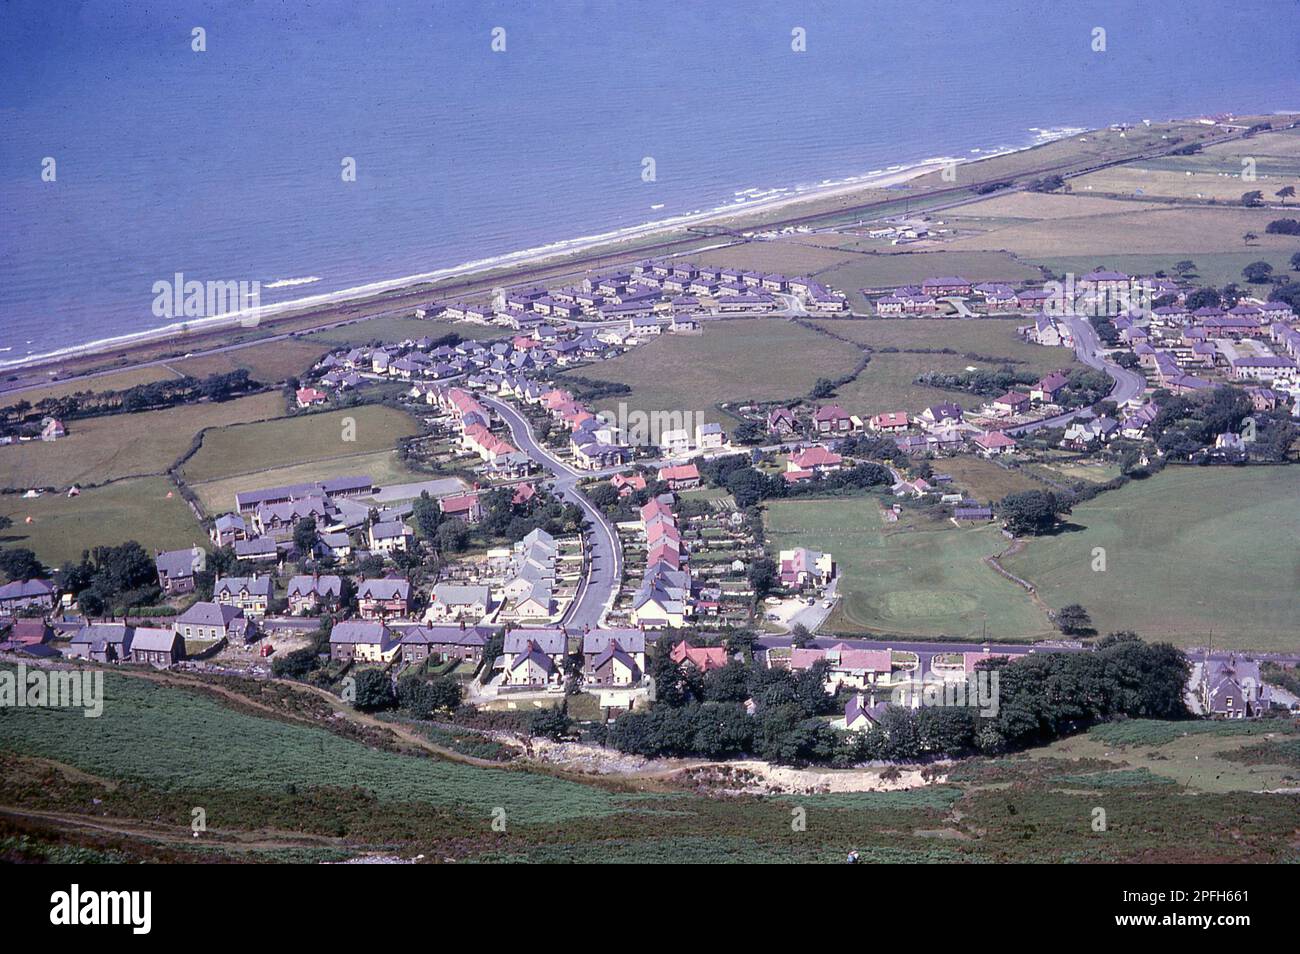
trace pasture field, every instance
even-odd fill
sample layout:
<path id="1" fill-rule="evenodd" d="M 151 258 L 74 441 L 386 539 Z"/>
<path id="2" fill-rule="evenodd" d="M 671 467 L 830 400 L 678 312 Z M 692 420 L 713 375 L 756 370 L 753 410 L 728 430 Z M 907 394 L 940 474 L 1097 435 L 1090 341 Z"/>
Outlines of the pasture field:
<path id="1" fill-rule="evenodd" d="M 932 461 L 935 474 L 947 474 L 953 477 L 953 485 L 940 485 L 945 491 L 959 489 L 965 492 L 967 496 L 983 503 L 996 502 L 1010 493 L 1043 488 L 1041 484 L 1028 475 L 1023 468 L 1008 469 L 1000 466 L 997 462 L 967 454 L 955 457 Z"/>
<path id="2" fill-rule="evenodd" d="M 0 494 L 0 514 L 13 520 L 13 525 L 0 533 L 0 539 L 5 545 L 31 548 L 45 564 L 58 567 L 65 561 L 78 561 L 83 550 L 99 545 L 117 545 L 134 538 L 148 550 L 175 549 L 206 543 L 207 535 L 180 494 L 168 480 L 157 476 L 124 480 L 84 491 L 71 499 L 62 494 L 48 494 L 36 499 L 26 499 L 16 494 Z"/>
<path id="3" fill-rule="evenodd" d="M 978 407 L 986 400 L 975 395 L 915 383 L 916 377 L 926 371 L 957 372 L 969 367 L 996 369 L 1000 364 L 975 361 L 956 355 L 899 353 L 874 353 L 865 370 L 853 381 L 836 389 L 836 400 L 850 413 L 865 417 L 881 412 L 902 410 L 917 414 L 927 405 L 943 401 L 952 401 L 967 409 Z M 1065 356 L 1065 349 L 1052 349 Z"/>
<path id="4" fill-rule="evenodd" d="M 174 378 L 178 375 L 159 365 L 128 368 L 96 375 L 88 378 L 63 382 L 26 390 L 0 392 L 0 407 L 8 407 L 25 400 L 33 405 L 46 398 L 67 396 L 75 394 L 126 390 L 138 385 Z"/>
<path id="5" fill-rule="evenodd" d="M 1066 348 L 1045 347 L 1027 342 L 1017 334 L 1017 328 L 1032 321 L 1027 315 L 1005 319 L 830 319 L 815 320 L 813 324 L 839 336 L 870 347 L 879 353 L 881 348 L 912 349 L 950 349 L 960 355 L 973 354 L 1016 362 L 1018 369 L 1043 373 L 1069 367 L 1075 363 L 1073 351 Z"/>
<path id="6" fill-rule="evenodd" d="M 763 272 L 775 272 L 789 277 L 813 276 L 839 265 L 854 257 L 853 253 L 838 249 L 817 247 L 782 237 L 769 240 L 747 242 L 724 248 L 703 252 L 691 258 L 692 262 L 701 266 L 730 267 Z"/>
<path id="7" fill-rule="evenodd" d="M 202 448 L 184 465 L 183 474 L 188 482 L 199 483 L 241 474 L 288 467 L 305 463 L 392 449 L 399 438 L 417 434 L 421 431 L 414 420 L 403 412 L 380 405 L 363 405 L 346 409 L 281 418 L 251 424 L 235 425 L 206 432 Z M 354 422 L 351 441 L 344 440 L 349 421 Z"/>
<path id="8" fill-rule="evenodd" d="M 596 380 L 620 382 L 632 386 L 632 392 L 595 401 L 599 409 L 616 411 L 621 402 L 630 410 L 700 412 L 715 421 L 717 403 L 793 399 L 806 395 L 820 377 L 835 378 L 851 373 L 862 357 L 856 348 L 780 318 L 708 321 L 702 336 L 665 335 L 616 358 L 579 370 L 576 374 Z"/>
<path id="9" fill-rule="evenodd" d="M 285 398 L 278 392 L 268 392 L 224 402 L 184 405 L 164 410 L 89 418 L 69 422 L 68 437 L 52 442 L 35 441 L 0 448 L 0 468 L 5 486 L 19 488 L 55 486 L 63 488 L 76 484 L 97 484 L 125 477 L 164 473 L 188 448 L 195 434 L 203 429 L 266 419 L 283 413 Z"/>
<path id="10" fill-rule="evenodd" d="M 202 378 L 214 374 L 224 374 L 239 369 L 247 369 L 253 379 L 265 384 L 276 384 L 288 378 L 302 375 L 328 350 L 327 346 L 317 342 L 289 339 L 240 348 L 235 350 L 169 361 L 166 366 L 180 373 Z"/>
<path id="11" fill-rule="evenodd" d="M 430 479 L 432 475 L 415 472 L 402 463 L 395 450 L 346 455 L 290 466 L 266 469 L 190 484 L 208 514 L 218 514 L 234 509 L 235 494 L 267 487 L 288 485 L 351 475 L 367 475 L 380 487 Z"/>
<path id="12" fill-rule="evenodd" d="M 1039 596 L 1052 608 L 1078 602 L 1088 609 L 1099 632 L 1131 629 L 1148 639 L 1169 641 L 1182 646 L 1204 646 L 1212 633 L 1214 646 L 1295 652 L 1300 643 L 1296 628 L 1300 613 L 1300 554 L 1294 543 L 1300 533 L 1300 469 L 1292 467 L 1202 468 L 1176 467 L 1143 481 L 1136 481 L 1076 507 L 1068 519 L 1075 529 L 1034 540 L 1004 564 L 1010 571 L 1036 584 Z M 1105 548 L 1106 571 L 1093 573 L 1090 568 L 1095 547 Z"/>
<path id="13" fill-rule="evenodd" d="M 991 639 L 1041 638 L 1051 631 L 1045 616 L 1024 591 L 986 566 L 982 558 L 1004 550 L 1006 542 L 995 525 L 957 529 L 947 522 L 930 522 L 906 512 L 887 530 L 879 512 L 879 497 L 776 501 L 767 503 L 767 528 L 773 551 L 801 546 L 832 553 L 840 572 L 839 600 L 826 629 L 838 633 L 878 633 L 917 636 L 986 636 Z"/>
<path id="14" fill-rule="evenodd" d="M 1094 215 L 1038 220 L 992 229 L 982 234 L 955 238 L 946 247 L 957 251 L 1004 249 L 1036 263 L 1050 258 L 1087 256 L 1105 262 L 1122 255 L 1174 253 L 1181 259 L 1215 252 L 1236 251 L 1245 248 L 1242 236 L 1249 232 L 1260 236 L 1252 247 L 1260 251 L 1295 251 L 1294 237 L 1265 234 L 1267 223 L 1280 215 L 1275 210 L 1224 206 L 1173 207 L 1145 202 L 1128 202 L 1123 210 Z"/>

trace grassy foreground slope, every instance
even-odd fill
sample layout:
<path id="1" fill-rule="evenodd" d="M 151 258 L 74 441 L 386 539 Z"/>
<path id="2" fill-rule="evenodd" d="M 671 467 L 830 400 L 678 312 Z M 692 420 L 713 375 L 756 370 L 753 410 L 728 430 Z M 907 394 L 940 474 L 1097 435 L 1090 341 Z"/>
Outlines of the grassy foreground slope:
<path id="1" fill-rule="evenodd" d="M 434 861 L 579 862 L 839 862 L 855 846 L 865 861 L 900 862 L 1298 860 L 1292 831 L 1299 796 L 1258 794 L 1295 774 L 1293 736 L 1245 738 L 1233 731 L 1182 732 L 1199 724 L 1130 723 L 1123 738 L 1084 736 L 1029 755 L 961 761 L 945 769 L 934 785 L 909 791 L 707 798 L 656 779 L 578 780 L 530 770 L 478 767 L 415 754 L 378 735 L 339 737 L 357 729 L 313 695 L 304 703 L 298 690 L 267 683 L 226 682 L 226 697 L 123 673 L 108 673 L 104 716 L 86 720 L 78 711 L 25 708 L 0 710 L 0 858 L 15 860 L 180 860 L 311 861 L 377 854 Z M 1177 755 L 1175 771 L 1197 751 L 1221 771 L 1232 761 L 1239 769 L 1202 787 L 1202 777 L 1174 778 L 1156 756 L 1166 750 Z M 1092 809 L 1104 795 L 1109 831 L 1100 836 L 1089 825 Z M 207 831 L 196 840 L 189 829 L 194 806 L 206 809 Z M 807 830 L 793 830 L 793 812 L 806 812 Z M 505 831 L 490 826 L 495 809 L 504 809 Z"/>

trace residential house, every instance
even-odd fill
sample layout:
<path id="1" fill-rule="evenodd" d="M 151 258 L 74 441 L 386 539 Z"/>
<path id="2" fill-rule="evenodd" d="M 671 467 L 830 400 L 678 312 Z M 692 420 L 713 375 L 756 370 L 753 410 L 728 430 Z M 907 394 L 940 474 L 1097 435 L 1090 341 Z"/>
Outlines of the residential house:
<path id="1" fill-rule="evenodd" d="M 217 579 L 213 587 L 213 600 L 221 605 L 238 607 L 248 616 L 261 616 L 267 614 L 273 594 L 273 586 L 271 577 L 254 575 L 250 577 L 229 577 Z"/>
<path id="2" fill-rule="evenodd" d="M 670 653 L 670 658 L 679 665 L 692 667 L 702 673 L 706 673 L 712 670 L 724 668 L 728 663 L 727 651 L 722 647 L 695 647 L 683 640 L 673 646 Z"/>
<path id="3" fill-rule="evenodd" d="M 666 483 L 671 490 L 676 491 L 694 488 L 700 485 L 700 475 L 695 463 L 660 468 L 658 472 L 658 479 L 662 482 Z"/>
<path id="4" fill-rule="evenodd" d="M 783 583 L 788 586 L 802 586 L 809 583 L 822 586 L 833 577 L 835 572 L 835 565 L 831 554 L 814 551 L 801 546 L 790 550 L 779 551 L 780 576 Z"/>
<path id="5" fill-rule="evenodd" d="M 15 580 L 0 587 L 0 614 L 17 615 L 23 611 L 32 608 L 53 609 L 56 596 L 56 590 L 53 584 L 43 579 Z"/>
<path id="6" fill-rule="evenodd" d="M 482 584 L 459 584 L 442 582 L 434 585 L 429 606 L 424 617 L 426 622 L 454 620 L 478 621 L 489 615 L 495 607 L 489 586 Z"/>
<path id="7" fill-rule="evenodd" d="M 335 660 L 350 660 L 362 662 L 390 663 L 401 650 L 401 645 L 387 625 L 381 620 L 346 620 L 335 623 L 330 634 L 330 657 Z"/>
<path id="8" fill-rule="evenodd" d="M 639 682 L 645 670 L 645 636 L 643 631 L 635 629 L 591 630 L 584 634 L 582 649 L 584 662 L 583 669 L 584 683 L 595 686 L 631 686 Z"/>
<path id="9" fill-rule="evenodd" d="M 303 615 L 337 607 L 340 603 L 342 591 L 342 579 L 336 575 L 299 575 L 291 578 L 287 585 L 286 595 L 290 613 L 297 615 Z"/>
<path id="10" fill-rule="evenodd" d="M 162 668 L 170 667 L 186 657 L 183 638 L 171 628 L 136 627 L 133 633 L 129 651 L 130 662 L 146 664 Z"/>
<path id="11" fill-rule="evenodd" d="M 238 541 L 247 540 L 249 536 L 248 526 L 244 518 L 240 514 L 228 513 L 217 517 L 209 535 L 213 542 L 220 547 L 231 546 Z"/>
<path id="12" fill-rule="evenodd" d="M 128 661 L 129 657 L 134 628 L 124 623 L 101 622 L 84 624 L 72 638 L 67 652 L 67 656 L 105 663 Z"/>
<path id="13" fill-rule="evenodd" d="M 173 626 L 176 633 L 186 640 L 219 640 L 224 639 L 241 642 L 247 630 L 247 620 L 243 610 L 233 605 L 210 602 L 197 602 L 176 619 Z"/>
<path id="14" fill-rule="evenodd" d="M 972 439 L 972 443 L 980 455 L 989 458 L 1010 453 L 1016 449 L 1016 441 L 1012 438 L 1000 431 L 989 431 L 977 435 Z"/>
<path id="15" fill-rule="evenodd" d="M 159 584 L 166 595 L 171 596 L 193 592 L 195 588 L 195 574 L 206 570 L 207 551 L 198 546 L 188 549 L 160 552 L 155 561 Z"/>
<path id="16" fill-rule="evenodd" d="M 817 433 L 825 435 L 836 435 L 849 433 L 853 428 L 853 419 L 839 404 L 832 404 L 818 409 L 813 418 L 813 424 Z"/>
<path id="17" fill-rule="evenodd" d="M 357 589 L 358 613 L 364 620 L 372 620 L 407 616 L 410 608 L 410 582 L 400 578 L 363 579 Z"/>
<path id="18" fill-rule="evenodd" d="M 477 495 L 470 493 L 443 497 L 439 499 L 439 508 L 444 515 L 461 521 L 467 524 L 474 524 L 482 520 L 482 506 Z"/>
<path id="19" fill-rule="evenodd" d="M 369 529 L 369 539 L 371 552 L 386 555 L 406 551 L 413 536 L 412 531 L 399 520 L 372 523 Z"/>

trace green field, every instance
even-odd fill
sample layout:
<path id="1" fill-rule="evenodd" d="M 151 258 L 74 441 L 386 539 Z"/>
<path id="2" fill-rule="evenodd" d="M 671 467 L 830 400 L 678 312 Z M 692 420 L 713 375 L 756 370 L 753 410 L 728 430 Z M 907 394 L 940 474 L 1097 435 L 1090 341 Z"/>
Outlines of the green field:
<path id="1" fill-rule="evenodd" d="M 83 550 L 99 545 L 115 545 L 134 538 L 148 550 L 181 548 L 206 542 L 206 534 L 185 501 L 166 478 L 148 477 L 119 481 L 102 487 L 88 489 L 72 499 L 60 494 L 47 494 L 37 499 L 25 499 L 15 494 L 0 495 L 0 515 L 11 517 L 14 525 L 0 534 L 5 545 L 31 548 L 46 565 L 58 566 L 66 560 L 78 560 Z"/>
<path id="2" fill-rule="evenodd" d="M 953 479 L 952 485 L 940 485 L 944 491 L 961 490 L 969 497 L 985 503 L 999 500 L 1010 493 L 1035 489 L 1043 489 L 1043 485 L 1031 477 L 1023 467 L 1011 469 L 1002 466 L 996 461 L 969 455 L 962 455 L 932 462 L 936 474 L 949 474 Z"/>
<path id="3" fill-rule="evenodd" d="M 720 418 L 715 408 L 719 402 L 770 401 L 804 397 L 820 377 L 836 378 L 851 372 L 860 361 L 860 352 L 853 346 L 784 320 L 774 318 L 707 321 L 704 334 L 697 336 L 664 335 L 621 356 L 575 372 L 583 377 L 625 383 L 633 388 L 632 393 L 596 401 L 597 407 L 616 411 L 621 402 L 630 410 L 700 412 L 710 421 Z"/>
<path id="4" fill-rule="evenodd" d="M 1205 645 L 1212 632 L 1214 646 L 1289 651 L 1300 650 L 1300 557 L 1295 544 L 1300 531 L 1300 467 L 1196 468 L 1179 467 L 1108 493 L 1076 507 L 1069 520 L 1081 530 L 1033 540 L 1005 565 L 1009 570 L 1035 583 L 1044 602 L 1053 607 L 1079 602 L 1089 610 L 1100 632 L 1131 628 L 1146 638 L 1167 640 L 1183 646 Z M 1106 572 L 1090 571 L 1094 547 L 1105 548 Z"/>
<path id="5" fill-rule="evenodd" d="M 443 320 L 430 320 L 413 318 L 388 317 L 368 320 L 315 333 L 306 339 L 328 347 L 364 345 L 376 340 L 389 344 L 426 337 L 435 339 L 453 332 L 465 339 L 481 339 L 497 337 L 512 333 L 508 328 L 489 326 L 471 322 L 450 322 Z"/>
<path id="6" fill-rule="evenodd" d="M 1007 543 L 994 525 L 958 529 L 946 522 L 930 522 L 905 512 L 897 524 L 885 525 L 879 513 L 879 498 L 845 498 L 828 500 L 770 502 L 767 506 L 768 534 L 773 551 L 803 546 L 833 554 L 839 570 L 841 599 L 828 624 L 828 631 L 930 636 L 979 636 L 984 633 L 991 639 L 1013 639 L 1044 636 L 1051 630 L 1045 617 L 1023 590 L 1000 576 L 982 562 L 983 557 L 1000 552 Z"/>
<path id="7" fill-rule="evenodd" d="M 365 405 L 342 410 L 286 417 L 264 422 L 220 428 L 207 432 L 201 449 L 184 465 L 183 474 L 187 481 L 197 483 L 346 456 L 354 456 L 393 448 L 399 438 L 418 434 L 420 430 L 414 419 L 401 411 L 380 405 Z M 353 440 L 344 440 L 349 421 L 354 421 Z"/>
<path id="8" fill-rule="evenodd" d="M 52 442 L 33 441 L 0 449 L 4 486 L 19 488 L 96 484 L 125 477 L 163 473 L 188 449 L 195 434 L 202 429 L 264 419 L 284 413 L 285 398 L 277 391 L 219 403 L 198 403 L 159 411 L 105 416 L 68 422 L 68 437 Z"/>
<path id="9" fill-rule="evenodd" d="M 907 284 L 918 284 L 927 278 L 946 275 L 961 275 L 973 281 L 999 281 L 1018 282 L 1038 279 L 1042 276 L 1039 270 L 1001 251 L 929 251 L 925 252 L 889 252 L 856 255 L 844 263 L 817 274 L 818 280 L 848 294 L 853 308 L 860 310 L 867 304 L 858 290 L 862 288 L 892 288 Z"/>
<path id="10" fill-rule="evenodd" d="M 1235 251 L 1184 253 L 1177 251 L 1161 254 L 1125 255 L 1093 256 L 1066 256 L 1041 258 L 1038 262 L 1059 275 L 1072 273 L 1079 277 L 1101 264 L 1130 275 L 1153 274 L 1159 270 L 1173 276 L 1175 263 L 1190 259 L 1197 267 L 1194 278 L 1188 279 L 1198 285 L 1212 285 L 1219 287 L 1232 282 L 1238 283 L 1243 289 L 1254 289 L 1256 293 L 1266 293 L 1267 286 L 1252 286 L 1245 283 L 1242 273 L 1244 266 L 1257 261 L 1265 261 L 1272 265 L 1277 276 L 1284 277 L 1289 273 L 1289 260 L 1295 249 L 1246 247 L 1237 239 L 1234 246 L 1245 250 Z"/>
<path id="11" fill-rule="evenodd" d="M 328 347 L 325 343 L 288 339 L 207 355 L 170 361 L 167 366 L 181 373 L 200 378 L 215 374 L 224 374 L 239 369 L 247 369 L 255 380 L 268 384 L 276 384 L 288 378 L 302 375 L 322 356 Z"/>
<path id="12" fill-rule="evenodd" d="M 24 401 L 34 405 L 45 398 L 66 396 L 79 393 L 89 393 L 126 390 L 137 385 L 176 378 L 178 375 L 161 366 L 153 365 L 145 367 L 133 367 L 85 378 L 20 391 L 0 392 L 0 406 L 6 407 Z"/>
<path id="13" fill-rule="evenodd" d="M 874 353 L 867 367 L 853 382 L 836 388 L 836 399 L 850 413 L 864 417 L 887 411 L 906 411 L 914 415 L 933 403 L 952 401 L 967 409 L 973 409 L 984 403 L 984 399 L 976 395 L 941 389 L 916 383 L 917 376 L 925 372 L 959 372 L 970 367 L 997 369 L 999 364 L 975 361 L 960 356 L 936 354 L 899 353 Z M 1070 356 L 1066 348 L 1046 349 L 1057 352 L 1062 359 Z"/>

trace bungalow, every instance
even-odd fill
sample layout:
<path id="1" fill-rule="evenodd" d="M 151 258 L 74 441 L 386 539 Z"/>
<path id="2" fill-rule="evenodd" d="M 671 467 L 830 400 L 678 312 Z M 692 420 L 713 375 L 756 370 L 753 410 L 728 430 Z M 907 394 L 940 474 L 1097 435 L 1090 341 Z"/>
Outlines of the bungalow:
<path id="1" fill-rule="evenodd" d="M 133 633 L 128 657 L 131 662 L 151 665 L 162 668 L 170 667 L 185 658 L 184 641 L 173 629 L 165 628 L 137 627 Z"/>
<path id="2" fill-rule="evenodd" d="M 814 427 L 819 434 L 845 434 L 853 430 L 853 419 L 839 404 L 833 404 L 818 409 L 813 418 Z"/>
<path id="3" fill-rule="evenodd" d="M 1008 416 L 1021 413 L 1029 409 L 1031 401 L 1030 395 L 1019 392 L 1010 391 L 992 401 L 991 406 L 995 413 L 1002 416 Z"/>
<path id="4" fill-rule="evenodd" d="M 899 433 L 907 430 L 909 426 L 909 419 L 906 412 L 886 412 L 874 415 L 869 420 L 868 425 L 871 430 L 880 433 Z"/>
<path id="5" fill-rule="evenodd" d="M 249 616 L 261 616 L 267 614 L 273 593 L 272 579 L 266 576 L 259 577 L 256 573 L 251 577 L 227 577 L 218 579 L 213 585 L 213 599 L 217 604 L 236 607 Z"/>
<path id="6" fill-rule="evenodd" d="M 363 579 L 358 587 L 357 595 L 359 616 L 366 620 L 382 619 L 395 616 L 404 616 L 409 612 L 410 602 L 410 582 L 399 578 Z"/>
<path id="7" fill-rule="evenodd" d="M 330 634 L 330 655 L 332 659 L 387 663 L 392 661 L 400 651 L 401 645 L 387 625 L 381 621 L 344 620 L 334 624 Z"/>
<path id="8" fill-rule="evenodd" d="M 55 603 L 56 589 L 49 581 L 41 579 L 30 579 L 13 581 L 0 587 L 0 612 L 15 616 L 22 611 L 33 607 L 52 609 Z"/>
<path id="9" fill-rule="evenodd" d="M 729 663 L 725 647 L 695 647 L 683 640 L 673 645 L 669 657 L 680 666 L 689 666 L 702 673 L 723 668 Z"/>
<path id="10" fill-rule="evenodd" d="M 622 474 L 616 474 L 610 479 L 610 483 L 618 492 L 620 497 L 627 497 L 646 488 L 647 484 L 644 476 L 637 474 L 626 476 Z"/>
<path id="11" fill-rule="evenodd" d="M 173 626 L 175 632 L 185 640 L 216 640 L 242 638 L 247 631 L 247 620 L 243 610 L 233 605 L 224 605 L 213 602 L 197 602 L 176 619 Z"/>
<path id="12" fill-rule="evenodd" d="M 843 462 L 842 456 L 819 445 L 814 445 L 790 457 L 787 462 L 787 472 L 808 471 L 814 473 L 825 473 L 839 470 Z"/>
<path id="13" fill-rule="evenodd" d="M 989 458 L 1009 453 L 1015 450 L 1017 445 L 1015 440 L 1000 431 L 989 431 L 975 436 L 972 441 L 980 455 Z"/>
<path id="14" fill-rule="evenodd" d="M 835 567 L 832 555 L 799 547 L 792 550 L 783 550 L 779 552 L 780 578 L 786 586 L 802 586 L 811 582 L 820 586 L 834 577 Z"/>
<path id="15" fill-rule="evenodd" d="M 155 560 L 159 585 L 168 596 L 183 594 L 193 592 L 195 588 L 195 574 L 206 570 L 207 551 L 198 546 L 188 549 L 159 552 Z"/>
<path id="16" fill-rule="evenodd" d="M 296 403 L 299 408 L 306 408 L 311 406 L 324 404 L 327 400 L 328 396 L 324 393 L 312 387 L 302 387 L 296 390 Z"/>
<path id="17" fill-rule="evenodd" d="M 247 540 L 237 541 L 233 547 L 236 557 L 240 560 L 261 563 L 278 563 L 280 556 L 279 548 L 276 541 L 273 537 L 265 536 Z"/>
<path id="18" fill-rule="evenodd" d="M 477 621 L 488 615 L 494 607 L 489 586 L 480 584 L 457 584 L 442 582 L 433 587 L 430 603 L 424 617 L 426 622 L 453 620 Z"/>
<path id="19" fill-rule="evenodd" d="M 287 585 L 286 595 L 290 612 L 295 615 L 303 615 L 317 612 L 324 608 L 332 608 L 338 606 L 342 591 L 342 579 L 336 575 L 299 575 L 291 578 Z"/>
<path id="20" fill-rule="evenodd" d="M 804 671 L 821 662 L 827 663 L 824 688 L 828 693 L 833 694 L 843 685 L 858 690 L 888 682 L 892 672 L 892 654 L 888 649 L 882 650 L 855 649 L 843 642 L 826 649 L 792 647 L 787 666 L 793 671 Z"/>
<path id="21" fill-rule="evenodd" d="M 694 488 L 700 486 L 700 475 L 695 463 L 660 468 L 658 472 L 658 479 L 662 482 L 666 483 L 671 490 L 675 491 Z"/>

